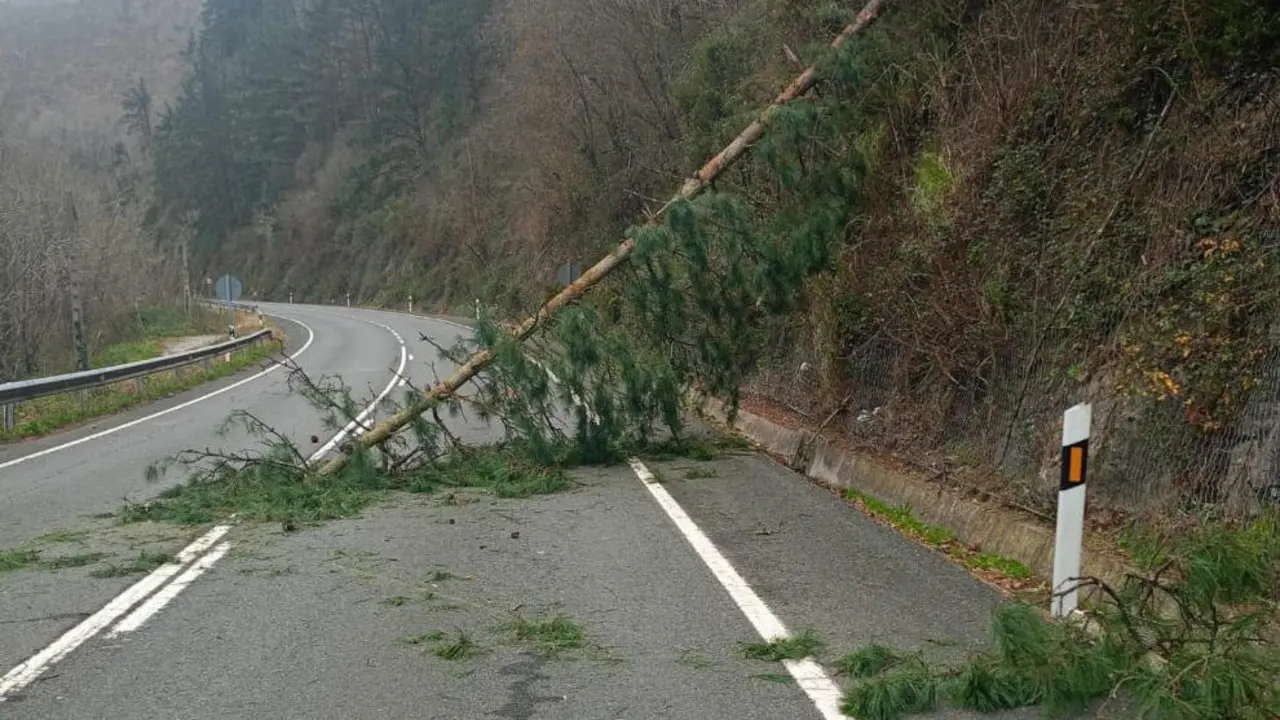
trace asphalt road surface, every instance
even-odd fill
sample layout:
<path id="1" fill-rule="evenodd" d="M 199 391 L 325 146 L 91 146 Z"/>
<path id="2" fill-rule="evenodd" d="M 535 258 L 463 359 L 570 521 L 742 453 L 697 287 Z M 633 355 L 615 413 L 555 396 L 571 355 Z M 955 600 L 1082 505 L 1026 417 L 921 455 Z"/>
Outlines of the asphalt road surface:
<path id="1" fill-rule="evenodd" d="M 254 369 L 153 405 L 39 441 L 0 447 L 0 549 L 26 547 L 57 554 L 103 554 L 92 565 L 0 571 L 0 718 L 435 718 L 446 719 L 833 718 L 842 679 L 819 663 L 778 663 L 744 659 L 742 645 L 779 632 L 813 629 L 825 643 L 821 663 L 871 641 L 953 658 L 982 643 L 998 594 L 940 556 L 871 521 L 826 492 L 756 454 L 737 454 L 706 462 L 682 460 L 579 470 L 571 491 L 532 499 L 500 500 L 476 492 L 396 497 L 352 519 L 287 533 L 278 526 L 235 524 L 189 530 L 158 525 L 122 526 L 97 515 L 117 510 L 123 501 L 144 502 L 161 488 L 144 481 L 146 465 L 188 447 L 240 448 L 250 441 L 242 435 L 217 436 L 213 430 L 232 410 L 247 410 L 286 432 L 308 451 L 321 451 L 334 433 L 286 385 L 287 372 Z M 466 329 L 434 319 L 356 309 L 263 305 L 290 334 L 289 351 L 310 375 L 338 375 L 368 399 L 397 389 L 400 375 L 421 386 L 449 370 L 419 333 L 447 344 Z M 550 655 L 535 651 L 514 629 L 559 616 L 561 632 L 579 631 L 582 647 Z M 101 569 L 153 550 L 178 554 L 188 565 L 167 564 L 148 573 L 105 578 Z M 459 420 L 456 430 L 472 443 L 495 435 L 492 429 Z M 439 657 L 450 644 L 460 657 Z"/>

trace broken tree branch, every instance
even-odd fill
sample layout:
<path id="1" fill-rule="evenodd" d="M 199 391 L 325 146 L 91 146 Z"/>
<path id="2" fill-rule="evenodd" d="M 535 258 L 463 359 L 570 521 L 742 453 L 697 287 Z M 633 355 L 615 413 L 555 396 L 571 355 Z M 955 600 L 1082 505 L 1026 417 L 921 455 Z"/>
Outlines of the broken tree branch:
<path id="1" fill-rule="evenodd" d="M 764 133 L 768 125 L 784 106 L 807 93 L 818 81 L 817 65 L 809 67 L 792 81 L 742 132 L 684 183 L 679 192 L 648 218 L 648 224 L 655 224 L 676 203 L 693 199 L 709 187 L 713 180 L 740 158 Z M 495 358 L 493 350 L 485 349 L 477 352 L 445 379 L 392 416 L 381 422 L 360 438 L 359 443 L 366 448 L 384 443 L 415 418 L 455 392 Z M 558 309 L 576 302 L 589 290 L 626 262 L 634 249 L 634 240 L 626 237 L 617 247 L 517 326 L 511 333 L 517 341 L 524 341 L 542 323 L 549 319 Z M 832 52 L 838 51 L 848 40 L 874 22 L 888 0 L 869 0 L 853 21 L 834 38 L 830 46 Z M 321 470 L 322 475 L 340 471 L 349 460 L 349 454 L 343 453 L 330 460 Z"/>

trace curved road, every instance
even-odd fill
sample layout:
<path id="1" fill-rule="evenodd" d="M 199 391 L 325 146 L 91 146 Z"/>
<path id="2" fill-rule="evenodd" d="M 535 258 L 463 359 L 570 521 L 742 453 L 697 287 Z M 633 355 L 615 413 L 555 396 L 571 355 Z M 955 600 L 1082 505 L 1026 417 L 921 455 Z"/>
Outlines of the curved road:
<path id="1" fill-rule="evenodd" d="M 261 367 L 191 389 L 167 399 L 36 440 L 0 446 L 0 550 L 17 547 L 57 531 L 78 532 L 92 516 L 116 511 L 126 502 L 144 502 L 163 488 L 145 480 L 147 467 L 155 461 L 190 448 L 241 449 L 255 443 L 237 428 L 220 438 L 216 430 L 235 409 L 250 412 L 293 438 L 303 452 L 321 448 L 310 437 L 332 438 L 317 412 L 302 398 L 289 391 L 288 371 L 268 360 Z M 285 352 L 312 377 L 338 376 L 365 402 L 385 390 L 399 369 L 414 383 L 430 381 L 429 357 L 419 357 L 419 331 L 445 344 L 455 341 L 463 330 L 446 322 L 399 314 L 356 309 L 262 304 L 263 312 L 277 319 L 289 335 Z M 73 624 L 68 621 L 96 610 L 126 587 L 132 579 L 104 579 L 86 583 L 82 578 L 46 573 L 0 574 L 0 666 L 12 667 Z"/>
<path id="2" fill-rule="evenodd" d="M 213 430 L 232 410 L 248 410 L 295 439 L 306 453 L 333 447 L 315 411 L 288 390 L 286 371 L 258 369 L 52 438 L 0 448 L 0 548 L 35 547 L 50 554 L 107 553 L 93 568 L 159 548 L 187 563 L 119 577 L 81 567 L 0 571 L 0 674 L 0 718 L 243 718 L 638 719 L 642 718 L 835 719 L 839 679 L 812 662 L 783 664 L 744 659 L 740 644 L 787 631 L 814 627 L 829 644 L 824 661 L 871 641 L 955 656 L 983 641 L 987 615 L 1001 597 L 946 560 L 853 512 L 839 500 L 759 456 L 737 455 L 703 463 L 684 461 L 575 470 L 575 490 L 545 497 L 508 501 L 471 493 L 402 497 L 355 518 L 295 532 L 264 526 L 224 526 L 186 530 L 148 524 L 119 526 L 93 515 L 115 511 L 123 501 L 144 502 L 159 489 L 143 479 L 149 462 L 187 448 L 241 448 L 251 441 L 242 435 L 217 436 Z M 338 375 L 366 401 L 398 389 L 400 374 L 421 387 L 449 371 L 419 332 L 446 346 L 467 330 L 442 320 L 360 309 L 263 304 L 289 332 L 289 352 L 311 376 Z M 563 614 L 585 632 L 584 647 L 566 659 L 522 650 L 508 630 L 513 619 Z M 453 430 L 470 443 L 494 437 L 494 430 L 458 418 Z M 465 637 L 462 656 L 436 657 L 442 642 Z"/>

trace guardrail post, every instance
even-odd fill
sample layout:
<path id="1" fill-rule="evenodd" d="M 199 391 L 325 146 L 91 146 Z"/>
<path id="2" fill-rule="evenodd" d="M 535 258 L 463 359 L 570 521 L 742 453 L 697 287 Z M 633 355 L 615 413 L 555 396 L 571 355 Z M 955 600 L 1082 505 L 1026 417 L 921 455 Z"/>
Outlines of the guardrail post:
<path id="1" fill-rule="evenodd" d="M 136 380 L 136 391 L 140 396 L 146 393 L 148 379 L 148 375 L 141 375 Z"/>
<path id="2" fill-rule="evenodd" d="M 5 403 L 3 406 L 3 430 L 6 432 L 13 432 L 15 425 L 16 407 L 16 403 Z"/>

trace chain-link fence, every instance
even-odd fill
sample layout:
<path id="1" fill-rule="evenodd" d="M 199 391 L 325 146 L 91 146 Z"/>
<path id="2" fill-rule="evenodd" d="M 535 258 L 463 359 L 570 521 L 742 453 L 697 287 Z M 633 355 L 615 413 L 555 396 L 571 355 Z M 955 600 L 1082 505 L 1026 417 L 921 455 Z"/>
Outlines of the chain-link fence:
<path id="1" fill-rule="evenodd" d="M 1062 411 L 1081 401 L 1093 404 L 1090 473 L 1090 512 L 1096 523 L 1128 516 L 1155 517 L 1205 509 L 1236 518 L 1280 501 L 1280 333 L 1274 333 L 1262 361 L 1252 364 L 1253 387 L 1234 402 L 1230 419 L 1215 427 L 1195 422 L 1188 402 L 1177 394 L 1127 393 L 1119 379 L 1118 362 L 1086 374 L 1063 359 L 1084 354 L 1063 340 L 1012 342 L 972 376 L 931 378 L 919 369 L 919 354 L 886 334 L 878 334 L 833 358 L 803 318 L 773 329 L 746 390 L 750 399 L 792 412 L 812 427 L 822 426 L 856 448 L 907 462 L 932 479 L 990 493 L 1012 504 L 1050 516 L 1058 487 Z M 1091 350 L 1092 357 L 1116 356 L 1103 350 Z"/>

